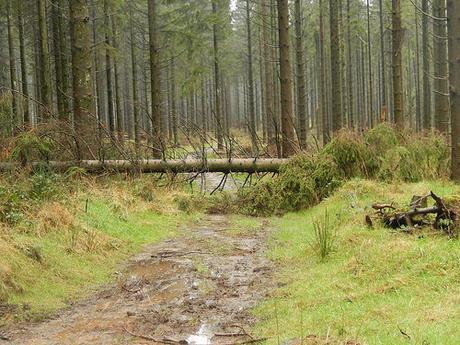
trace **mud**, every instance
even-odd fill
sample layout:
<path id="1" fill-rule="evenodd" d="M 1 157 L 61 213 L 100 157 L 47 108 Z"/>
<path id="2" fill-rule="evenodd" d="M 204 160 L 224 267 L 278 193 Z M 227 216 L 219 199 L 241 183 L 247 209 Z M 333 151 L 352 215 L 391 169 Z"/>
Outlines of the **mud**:
<path id="1" fill-rule="evenodd" d="M 25 324 L 15 329 L 8 330 L 9 341 L 0 340 L 0 344 L 31 344 L 35 345 L 94 344 L 102 345 L 125 344 L 233 344 L 251 341 L 248 331 L 255 320 L 250 312 L 251 308 L 273 288 L 271 279 L 272 265 L 264 256 L 264 243 L 268 232 L 266 223 L 261 221 L 260 231 L 244 233 L 236 236 L 228 231 L 228 218 L 213 214 L 194 226 L 184 229 L 181 236 L 148 247 L 140 254 L 130 260 L 117 276 L 116 283 L 93 296 L 72 306 L 53 319 L 34 324 Z"/>

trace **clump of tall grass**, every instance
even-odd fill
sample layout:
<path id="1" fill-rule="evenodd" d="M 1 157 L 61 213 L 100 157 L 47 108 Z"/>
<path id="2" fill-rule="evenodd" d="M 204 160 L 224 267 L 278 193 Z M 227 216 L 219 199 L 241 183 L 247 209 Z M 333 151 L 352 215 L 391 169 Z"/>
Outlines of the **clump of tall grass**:
<path id="1" fill-rule="evenodd" d="M 330 254 L 333 250 L 335 243 L 335 233 L 330 221 L 330 219 L 327 210 L 326 210 L 322 218 L 317 219 L 313 221 L 314 233 L 314 241 L 312 245 L 314 250 L 316 251 L 321 261 L 324 261 Z"/>

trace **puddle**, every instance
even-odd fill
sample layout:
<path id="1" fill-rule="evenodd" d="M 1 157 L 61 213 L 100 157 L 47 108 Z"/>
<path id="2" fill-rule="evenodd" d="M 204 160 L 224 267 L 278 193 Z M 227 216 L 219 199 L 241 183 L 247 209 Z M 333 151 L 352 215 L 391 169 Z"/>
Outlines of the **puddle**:
<path id="1" fill-rule="evenodd" d="M 211 343 L 211 339 L 214 335 L 210 328 L 207 324 L 202 324 L 200 328 L 197 333 L 186 338 L 187 343 L 191 345 L 210 345 Z"/>
<path id="2" fill-rule="evenodd" d="M 135 275 L 142 277 L 140 278 L 148 279 L 157 278 L 170 272 L 176 270 L 178 270 L 177 265 L 174 261 L 166 260 L 162 261 L 153 261 L 139 262 L 134 265 L 130 268 L 130 272 Z"/>
<path id="3" fill-rule="evenodd" d="M 25 324 L 23 328 L 13 329 L 12 340 L 8 344 L 14 345 L 112 345 L 116 343 L 130 343 L 140 339 L 184 339 L 188 345 L 229 344 L 247 340 L 247 336 L 222 336 L 236 331 L 232 325 L 240 325 L 249 328 L 256 320 L 250 311 L 258 301 L 262 299 L 271 288 L 271 264 L 263 254 L 266 232 L 247 232 L 240 236 L 226 236 L 230 221 L 223 215 L 210 215 L 195 226 L 184 228 L 183 235 L 148 247 L 140 254 L 129 261 L 125 271 L 119 277 L 117 283 L 62 312 L 57 318 L 34 324 Z"/>

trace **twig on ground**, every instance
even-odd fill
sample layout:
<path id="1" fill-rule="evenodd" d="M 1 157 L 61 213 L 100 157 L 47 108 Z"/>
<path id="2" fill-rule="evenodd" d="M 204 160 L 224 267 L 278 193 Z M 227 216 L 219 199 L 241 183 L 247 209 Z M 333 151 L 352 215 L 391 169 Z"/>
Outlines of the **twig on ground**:
<path id="1" fill-rule="evenodd" d="M 163 344 L 188 344 L 186 340 L 176 340 L 168 338 L 158 339 L 151 336 L 144 335 L 135 333 L 131 331 L 126 327 L 124 327 L 124 331 L 131 335 L 131 336 L 146 340 Z"/>

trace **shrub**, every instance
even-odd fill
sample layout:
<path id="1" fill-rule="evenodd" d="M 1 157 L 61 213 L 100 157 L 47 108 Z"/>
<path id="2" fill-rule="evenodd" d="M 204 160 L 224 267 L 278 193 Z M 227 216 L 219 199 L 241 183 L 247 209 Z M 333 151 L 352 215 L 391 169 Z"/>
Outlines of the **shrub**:
<path id="1" fill-rule="evenodd" d="M 372 155 L 368 147 L 359 133 L 344 129 L 340 131 L 334 139 L 323 148 L 322 153 L 330 156 L 342 173 L 343 177 L 347 178 L 351 178 L 360 176 L 365 177 L 371 177 L 375 169 L 376 163 L 374 160 L 374 155 Z"/>
<path id="2" fill-rule="evenodd" d="M 14 187 L 7 188 L 7 187 L 0 186 L 0 221 L 5 223 L 12 224 L 16 224 L 20 222 L 23 218 L 23 205 L 25 200 L 27 199 L 27 195 L 21 190 Z"/>
<path id="3" fill-rule="evenodd" d="M 398 180 L 410 182 L 416 182 L 421 178 L 419 171 L 414 161 L 414 158 L 411 152 L 404 146 L 399 146 L 387 151 L 382 159 L 380 169 L 377 176 L 380 180 L 388 182 L 395 180 Z"/>
<path id="4" fill-rule="evenodd" d="M 434 133 L 422 136 L 420 135 L 413 135 L 405 138 L 405 143 L 387 150 L 381 160 L 379 172 L 377 177 L 381 180 L 386 181 L 399 180 L 407 182 L 417 182 L 426 179 L 435 179 L 448 177 L 449 173 L 450 157 L 450 152 L 447 142 L 443 136 Z"/>
<path id="5" fill-rule="evenodd" d="M 371 129 L 364 134 L 364 141 L 370 148 L 374 153 L 381 156 L 385 154 L 387 150 L 396 147 L 399 143 L 398 134 L 392 125 L 386 123 L 382 123 Z"/>
<path id="6" fill-rule="evenodd" d="M 303 208 L 312 206 L 318 203 L 327 196 L 341 184 L 341 175 L 339 170 L 332 158 L 327 155 L 300 155 L 293 158 L 281 169 L 280 174 L 277 178 L 260 183 L 250 188 L 240 191 L 240 207 L 243 213 L 254 215 L 267 215 L 273 213 L 280 213 L 299 210 Z"/>
<path id="7" fill-rule="evenodd" d="M 405 145 L 411 153 L 419 172 L 421 179 L 435 179 L 449 176 L 450 162 L 450 150 L 446 138 L 436 133 L 430 133 L 423 136 L 416 136 Z"/>
<path id="8" fill-rule="evenodd" d="M 29 131 L 20 133 L 12 142 L 13 148 L 11 152 L 11 158 L 15 160 L 19 160 L 22 164 L 26 164 L 28 161 L 35 160 L 48 160 L 52 150 L 53 146 L 51 139 L 47 137 L 41 137 L 33 130 Z"/>
<path id="9" fill-rule="evenodd" d="M 363 135 L 359 133 L 346 130 L 340 131 L 336 137 L 318 153 L 310 155 L 304 154 L 293 157 L 286 165 L 282 167 L 278 176 L 268 181 L 264 181 L 245 189 L 239 193 L 239 207 L 241 212 L 252 215 L 269 215 L 275 213 L 279 214 L 313 206 L 332 193 L 345 180 L 357 177 L 377 178 L 383 181 L 399 180 L 409 182 L 415 182 L 425 179 L 433 179 L 447 177 L 449 172 L 449 149 L 446 139 L 437 133 L 431 133 L 422 135 L 397 132 L 391 125 L 381 124 Z"/>

